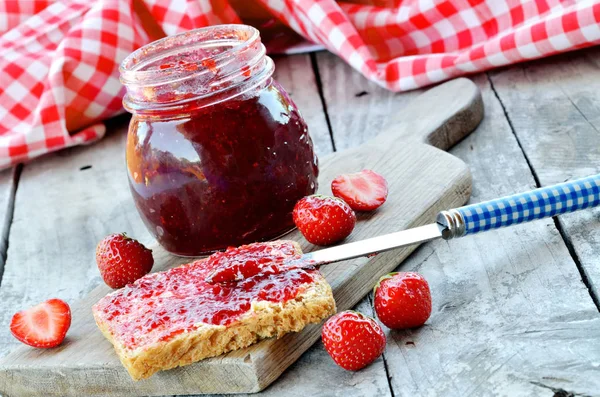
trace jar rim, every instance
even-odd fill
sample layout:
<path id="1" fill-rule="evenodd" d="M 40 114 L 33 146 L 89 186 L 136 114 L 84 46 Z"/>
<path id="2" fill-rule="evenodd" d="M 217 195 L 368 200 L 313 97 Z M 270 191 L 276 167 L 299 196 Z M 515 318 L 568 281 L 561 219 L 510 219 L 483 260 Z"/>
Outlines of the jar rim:
<path id="1" fill-rule="evenodd" d="M 149 111 L 172 109 L 184 104 L 194 103 L 196 107 L 202 107 L 240 95 L 260 85 L 273 75 L 274 67 L 273 62 L 266 54 L 266 50 L 260 39 L 260 32 L 251 26 L 240 24 L 229 24 L 212 26 L 193 30 L 158 40 L 142 47 L 131 54 L 120 64 L 120 81 L 128 88 L 122 104 L 128 111 L 137 113 Z"/>
<path id="2" fill-rule="evenodd" d="M 189 70 L 182 66 L 177 66 L 168 69 L 146 70 L 139 70 L 152 60 L 164 57 L 167 51 L 184 46 L 197 45 L 203 42 L 202 38 L 211 34 L 242 33 L 248 34 L 245 38 L 239 37 L 239 43 L 216 55 L 206 58 L 216 62 L 228 57 L 237 52 L 242 51 L 260 39 L 260 33 L 256 28 L 242 24 L 224 24 L 200 28 L 165 37 L 145 45 L 133 52 L 123 60 L 119 67 L 121 82 L 126 85 L 139 83 L 146 81 L 162 82 L 166 79 L 170 80 L 188 77 L 189 75 L 206 72 L 206 70 Z M 226 40 L 232 40 L 224 37 L 213 41 Z"/>

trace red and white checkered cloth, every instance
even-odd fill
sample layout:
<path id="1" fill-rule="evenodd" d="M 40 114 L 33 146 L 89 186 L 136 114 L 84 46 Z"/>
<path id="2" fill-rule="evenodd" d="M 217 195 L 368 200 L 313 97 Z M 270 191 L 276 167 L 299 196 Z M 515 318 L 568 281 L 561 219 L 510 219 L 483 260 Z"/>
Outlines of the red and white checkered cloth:
<path id="1" fill-rule="evenodd" d="M 277 17 L 307 39 L 320 43 L 341 57 L 367 78 L 388 89 L 395 91 L 410 90 L 457 76 L 593 45 L 600 43 L 600 0 L 379 0 L 380 7 L 325 0 L 255 0 L 260 2 Z M 134 0 L 83 1 L 79 0 L 3 0 L 0 5 L 0 169 L 64 147 L 92 141 L 103 136 L 105 129 L 100 121 L 123 111 L 121 101 L 124 90 L 118 79 L 118 64 L 132 51 L 151 40 L 134 8 Z M 143 0 L 151 14 L 167 35 L 218 23 L 240 23 L 239 18 L 225 0 Z"/>

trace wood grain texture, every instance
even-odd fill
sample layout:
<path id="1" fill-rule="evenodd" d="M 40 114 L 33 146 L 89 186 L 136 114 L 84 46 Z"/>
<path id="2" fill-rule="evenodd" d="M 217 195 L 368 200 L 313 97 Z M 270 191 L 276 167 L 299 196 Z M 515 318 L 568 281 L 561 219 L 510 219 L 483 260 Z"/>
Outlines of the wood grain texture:
<path id="1" fill-rule="evenodd" d="M 386 90 L 367 80 L 344 62 L 340 62 L 338 57 L 328 52 L 321 52 L 316 54 L 320 74 L 322 82 L 324 96 L 337 151 L 354 147 L 372 138 L 390 122 L 390 115 L 394 115 L 408 104 L 422 92 L 422 90 L 412 91 L 399 95 Z"/>
<path id="2" fill-rule="evenodd" d="M 53 155 L 47 156 L 25 166 L 16 196 L 13 222 L 9 239 L 8 259 L 0 292 L 2 307 L 0 311 L 0 324 L 8 324 L 13 312 L 53 297 L 61 298 L 71 302 L 83 296 L 101 282 L 95 262 L 94 251 L 98 241 L 111 232 L 125 231 L 147 243 L 153 241 L 135 211 L 127 185 L 124 159 L 125 125 L 121 126 L 95 145 L 65 150 Z M 9 349 L 19 344 L 10 334 L 7 326 L 1 326 L 0 331 L 0 354 L 5 355 Z M 79 169 L 90 165 L 89 169 Z"/>
<path id="3" fill-rule="evenodd" d="M 0 390 L 8 394 L 33 395 L 41 388 L 48 391 L 49 395 L 75 395 L 83 390 L 88 395 L 138 395 L 185 394 L 201 392 L 251 392 L 263 389 L 275 379 L 320 337 L 319 325 L 310 326 L 300 333 L 287 335 L 280 339 L 269 339 L 248 348 L 171 371 L 162 372 L 147 380 L 132 383 L 110 346 L 95 328 L 90 313 L 90 306 L 108 291 L 107 287 L 99 286 L 78 305 L 73 307 L 73 322 L 67 343 L 55 350 L 41 352 L 23 347 L 17 349 L 2 361 L 0 372 Z M 350 172 L 369 167 L 386 175 L 390 184 L 389 202 L 377 211 L 359 216 L 359 221 L 350 241 L 432 222 L 438 210 L 463 204 L 470 193 L 470 175 L 464 163 L 443 151 L 422 143 L 426 140 L 440 141 L 429 132 L 457 138 L 465 136 L 482 117 L 478 91 L 470 81 L 463 79 L 446 84 L 419 97 L 417 107 L 428 107 L 431 121 L 421 128 L 410 122 L 402 122 L 369 144 L 322 158 L 321 180 L 326 181 L 343 172 Z M 338 307 L 342 310 L 352 307 L 369 291 L 380 275 L 389 271 L 405 258 L 415 247 L 383 253 L 372 259 L 363 258 L 325 267 L 323 272 L 332 286 Z M 159 270 L 182 260 L 169 257 L 157 258 L 155 269 Z M 301 242 L 305 251 L 315 249 L 302 239 L 297 231 L 285 237 Z M 455 119 L 465 117 L 466 108 L 478 120 L 463 124 L 457 123 Z M 452 107 L 447 103 L 445 91 L 451 91 L 453 100 Z M 449 131 L 439 127 L 448 122 L 458 131 Z M 327 193 L 330 187 L 322 183 L 321 192 Z M 404 139 L 391 139 L 389 134 L 393 134 Z M 154 251 L 158 256 L 162 255 L 158 248 Z M 53 388 L 45 387 L 52 382 Z"/>
<path id="4" fill-rule="evenodd" d="M 426 325 L 420 329 L 390 332 L 385 356 L 395 396 L 552 396 L 551 388 L 586 395 L 597 395 L 600 390 L 600 317 L 552 219 L 548 219 L 449 241 L 434 241 L 423 246 L 399 268 L 404 271 L 412 270 L 422 273 L 429 282 L 433 297 L 433 313 Z M 535 182 L 501 107 L 485 76 L 475 78 L 483 93 L 486 117 L 477 130 L 450 152 L 468 163 L 473 175 L 472 203 L 535 188 Z"/>
<path id="5" fill-rule="evenodd" d="M 399 270 L 416 270 L 425 274 L 431 285 L 435 310 L 428 324 L 420 330 L 390 333 L 384 356 L 394 396 L 480 395 L 485 396 L 543 396 L 568 394 L 563 390 L 597 396 L 600 390 L 599 364 L 600 326 L 596 312 L 562 239 L 551 219 L 527 225 L 478 235 L 473 238 L 428 243 L 402 264 Z M 578 91 L 578 103 L 591 123 L 598 128 L 597 79 L 598 49 L 580 54 L 578 61 L 552 59 L 491 73 L 501 99 L 510 98 L 514 104 L 513 113 L 530 128 L 522 133 L 531 146 L 523 145 L 528 155 L 533 148 L 540 163 L 546 164 L 554 158 L 554 173 L 563 172 L 565 162 L 580 173 L 544 182 L 548 184 L 597 172 L 600 135 L 576 115 L 569 115 L 580 121 L 573 126 L 556 122 L 572 112 L 573 104 L 554 105 L 558 82 L 565 92 Z M 534 178 L 506 119 L 503 110 L 485 76 L 475 78 L 483 92 L 487 116 L 476 131 L 450 152 L 467 162 L 474 175 L 473 202 L 535 188 Z M 404 95 L 397 97 L 365 80 L 354 77 L 348 65 L 338 64 L 330 54 L 319 54 L 320 68 L 332 126 L 333 139 L 338 147 L 355 145 L 369 138 L 366 130 L 383 126 L 385 115 L 378 111 L 394 106 L 406 106 Z M 589 242 L 598 226 L 597 210 L 576 214 L 582 220 L 569 231 L 574 245 L 587 252 L 587 264 L 598 269 L 596 258 L 600 248 Z M 523 78 L 534 67 L 536 77 Z M 428 119 L 426 114 L 416 113 L 415 119 Z M 566 127 L 566 135 L 556 133 Z M 584 126 L 581 134 L 574 128 Z M 511 77 L 501 81 L 502 75 Z M 363 128 L 352 128 L 359 123 Z"/>
<path id="6" fill-rule="evenodd" d="M 17 166 L 12 168 L 0 171 L 0 285 L 1 285 L 6 259 L 8 244 L 8 236 L 12 220 L 14 200 L 20 172 L 21 166 Z"/>
<path id="7" fill-rule="evenodd" d="M 516 134 L 541 185 L 547 186 L 568 180 L 600 173 L 600 66 L 600 48 L 594 48 L 589 50 L 566 54 L 543 61 L 534 62 L 504 70 L 490 73 L 491 80 Z M 559 222 L 589 282 L 591 292 L 600 306 L 600 267 L 597 262 L 600 249 L 600 207 L 596 209 L 558 216 Z"/>
<path id="8" fill-rule="evenodd" d="M 340 62 L 338 57 L 328 52 L 317 53 L 319 71 L 321 75 L 324 96 L 331 125 L 333 137 L 337 150 L 358 146 L 383 131 L 387 131 L 391 128 L 405 132 L 409 136 L 421 136 L 420 131 L 427 131 L 428 136 L 424 141 L 445 151 L 465 136 L 452 136 L 453 132 L 461 132 L 477 126 L 473 123 L 469 128 L 456 128 L 481 119 L 473 113 L 483 116 L 483 105 L 479 96 L 473 96 L 469 102 L 470 106 L 465 109 L 461 109 L 465 102 L 457 99 L 462 95 L 469 95 L 461 91 L 466 88 L 460 85 L 461 78 L 454 81 L 455 86 L 442 91 L 429 92 L 428 100 L 446 103 L 448 107 L 445 111 L 456 115 L 451 122 L 434 125 L 439 120 L 431 115 L 430 108 L 415 100 L 425 90 L 416 90 L 399 95 L 386 90 L 365 79 L 344 62 Z M 408 136 L 398 135 L 397 130 L 392 139 L 404 139 Z"/>

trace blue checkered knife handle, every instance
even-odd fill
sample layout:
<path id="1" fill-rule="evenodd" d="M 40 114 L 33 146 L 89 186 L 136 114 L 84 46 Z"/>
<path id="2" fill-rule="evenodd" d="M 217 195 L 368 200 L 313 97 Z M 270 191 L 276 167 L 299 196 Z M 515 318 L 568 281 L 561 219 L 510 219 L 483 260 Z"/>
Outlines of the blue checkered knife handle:
<path id="1" fill-rule="evenodd" d="M 531 221 L 600 205 L 600 174 L 552 186 L 540 188 L 535 190 L 480 203 L 465 206 L 440 213 L 437 220 L 442 227 L 443 237 L 447 239 L 458 237 Z"/>

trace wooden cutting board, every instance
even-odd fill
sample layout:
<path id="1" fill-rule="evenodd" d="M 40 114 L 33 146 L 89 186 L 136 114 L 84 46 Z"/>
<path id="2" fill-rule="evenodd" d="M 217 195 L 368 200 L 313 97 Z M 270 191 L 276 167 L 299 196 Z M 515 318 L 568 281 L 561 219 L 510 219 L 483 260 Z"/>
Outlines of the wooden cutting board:
<path id="1" fill-rule="evenodd" d="M 0 361 L 0 394 L 4 396 L 91 396 L 122 396 L 258 392 L 272 382 L 320 337 L 320 325 L 309 326 L 299 333 L 289 334 L 280 339 L 268 339 L 247 348 L 184 367 L 159 373 L 146 380 L 133 382 L 115 354 L 113 348 L 96 327 L 91 312 L 91 306 L 111 290 L 103 284 L 73 307 L 73 322 L 65 343 L 56 349 L 42 350 L 21 346 Z M 389 200 L 375 212 L 358 214 L 358 223 L 348 241 L 354 241 L 433 222 L 438 211 L 464 204 L 470 196 L 471 180 L 469 170 L 463 162 L 444 151 L 475 129 L 483 117 L 483 104 L 477 87 L 468 79 L 456 79 L 427 91 L 395 115 L 391 115 L 389 124 L 379 136 L 357 148 L 331 154 L 321 159 L 320 193 L 330 194 L 330 181 L 340 173 L 353 172 L 366 168 L 373 169 L 386 177 L 389 184 Z M 353 306 L 372 289 L 379 277 L 397 267 L 416 247 L 409 247 L 380 254 L 372 259 L 363 258 L 323 267 L 322 271 L 333 288 L 338 310 L 345 310 Z M 153 248 L 155 256 L 155 272 L 187 261 L 172 256 L 157 246 Z M 316 248 L 306 242 L 299 232 L 295 231 L 284 237 L 300 242 L 305 252 Z"/>

